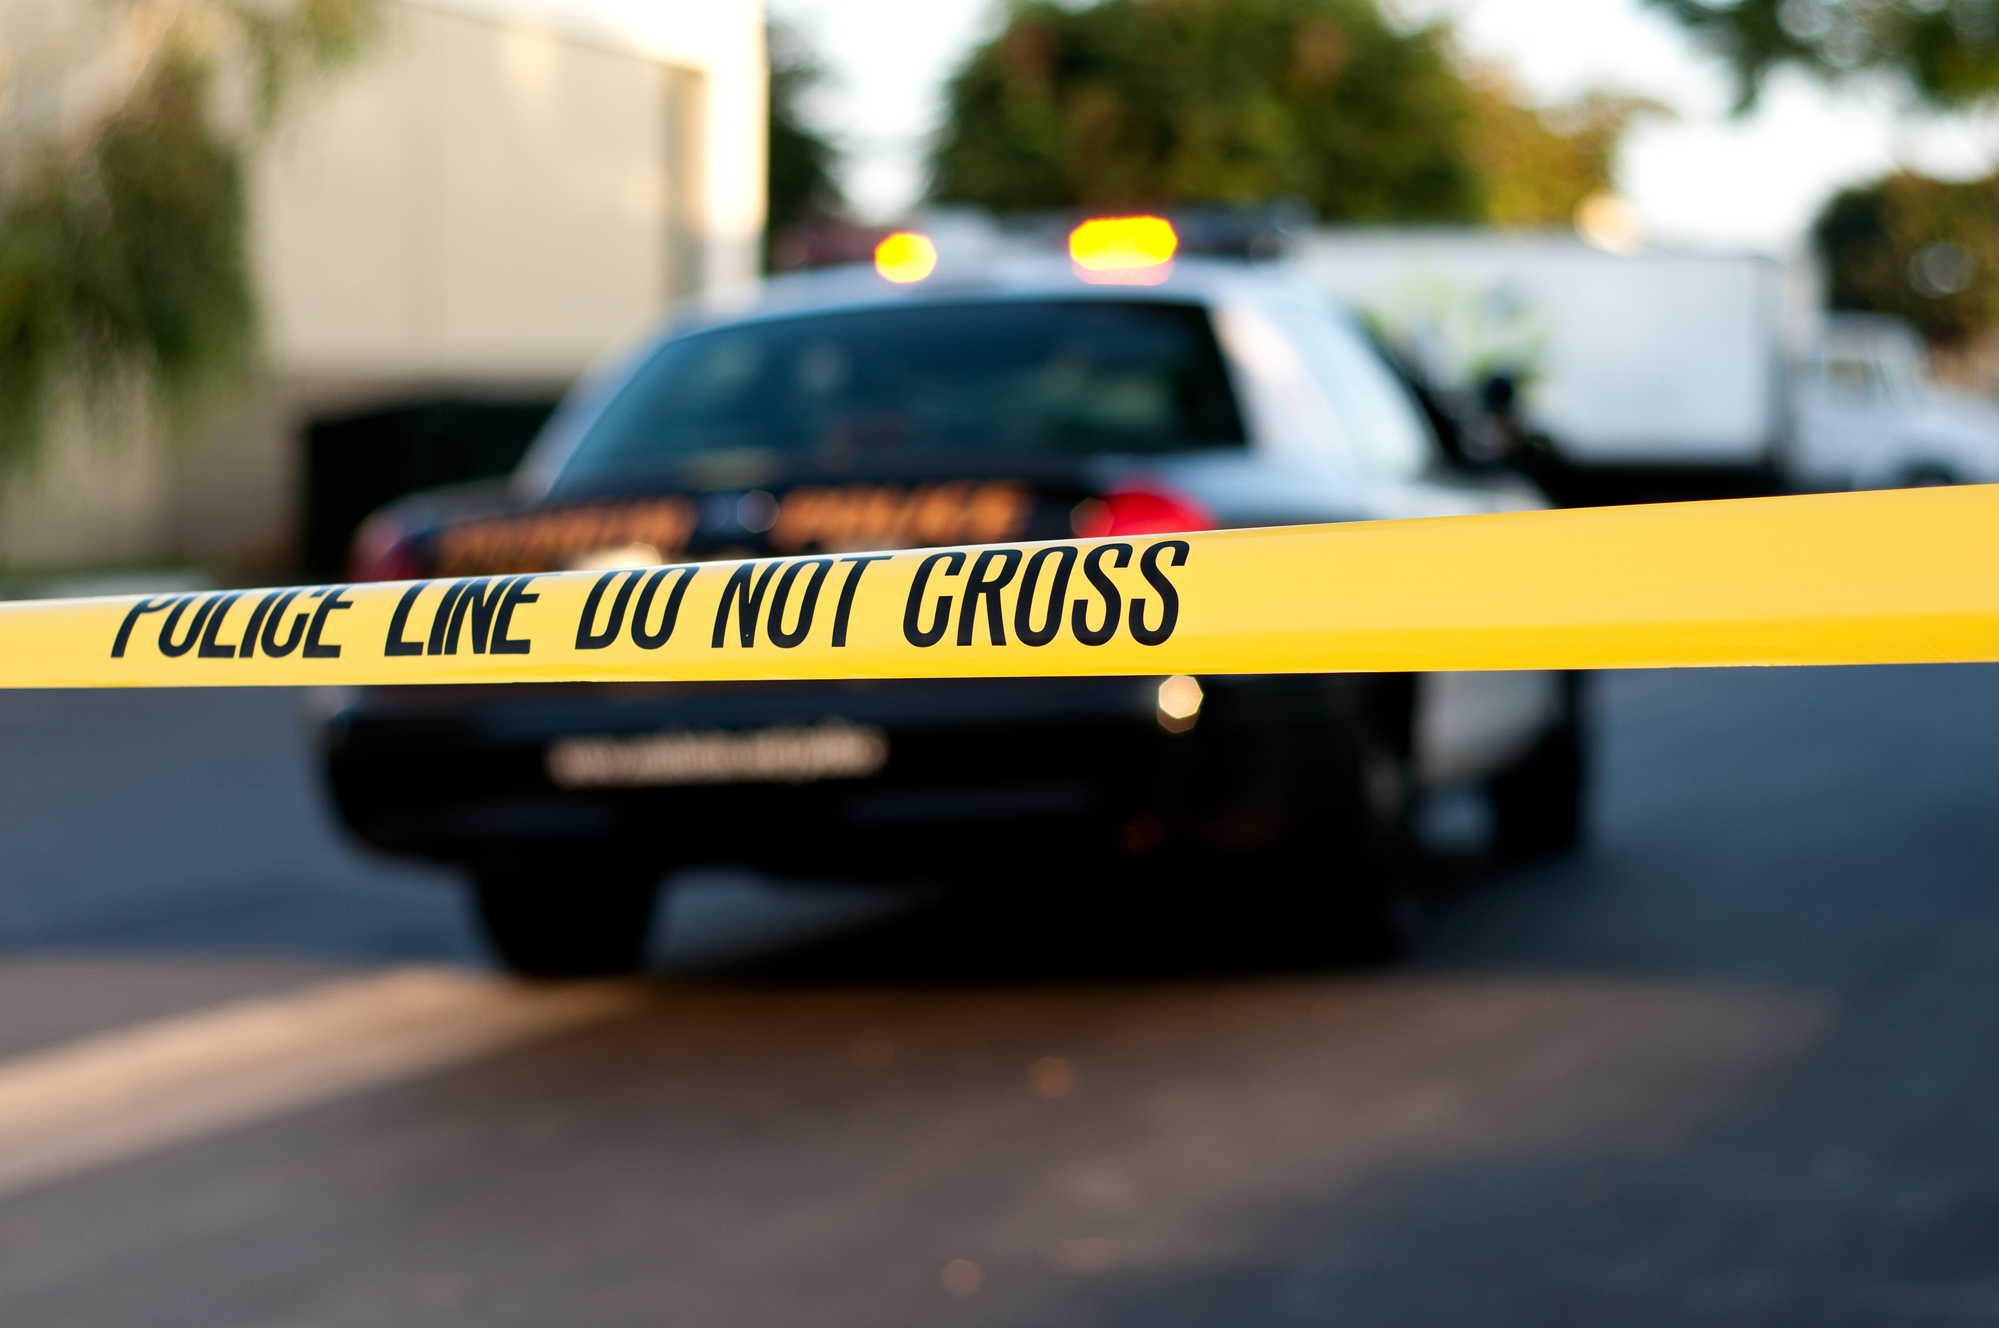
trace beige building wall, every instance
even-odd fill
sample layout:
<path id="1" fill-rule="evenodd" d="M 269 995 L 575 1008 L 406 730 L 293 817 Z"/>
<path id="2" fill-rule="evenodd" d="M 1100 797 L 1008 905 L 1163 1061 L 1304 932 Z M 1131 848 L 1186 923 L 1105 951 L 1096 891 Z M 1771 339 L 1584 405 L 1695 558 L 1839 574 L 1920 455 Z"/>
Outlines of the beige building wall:
<path id="1" fill-rule="evenodd" d="M 265 388 L 191 448 L 70 440 L 37 475 L 15 480 L 0 497 L 0 557 L 10 569 L 199 560 L 232 575 L 281 570 L 297 539 L 301 491 L 300 431 L 308 418 L 455 395 L 545 395 L 572 381 L 599 356 L 664 318 L 675 300 L 755 279 L 762 223 L 765 81 L 761 3 L 749 0 L 513 4 L 505 0 L 386 0 L 384 33 L 364 61 L 318 88 L 263 152 L 252 171 L 253 226 L 270 368 Z"/>
<path id="2" fill-rule="evenodd" d="M 0 497 L 0 567 L 8 571 L 120 566 L 158 562 L 176 538 L 170 503 L 163 500 L 175 483 L 169 453 L 152 438 L 103 436 L 108 430 L 91 431 L 73 419 L 54 431 L 54 441 L 31 472 L 11 477 Z"/>

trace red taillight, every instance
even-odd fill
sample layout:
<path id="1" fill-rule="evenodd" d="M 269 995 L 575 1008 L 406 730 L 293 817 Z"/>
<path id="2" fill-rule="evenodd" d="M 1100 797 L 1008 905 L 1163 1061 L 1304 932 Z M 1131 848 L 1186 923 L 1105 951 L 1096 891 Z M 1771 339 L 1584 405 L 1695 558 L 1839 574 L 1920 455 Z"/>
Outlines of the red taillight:
<path id="1" fill-rule="evenodd" d="M 415 540 L 407 534 L 399 523 L 384 514 L 377 514 L 364 521 L 357 531 L 350 549 L 349 578 L 357 583 L 421 579 L 428 571 L 422 560 Z"/>
<path id="2" fill-rule="evenodd" d="M 1213 514 L 1196 500 L 1163 487 L 1133 487 L 1116 490 L 1096 499 L 1085 500 L 1074 512 L 1073 527 L 1080 537 L 1129 536 L 1176 533 L 1213 529 L 1216 524 Z"/>

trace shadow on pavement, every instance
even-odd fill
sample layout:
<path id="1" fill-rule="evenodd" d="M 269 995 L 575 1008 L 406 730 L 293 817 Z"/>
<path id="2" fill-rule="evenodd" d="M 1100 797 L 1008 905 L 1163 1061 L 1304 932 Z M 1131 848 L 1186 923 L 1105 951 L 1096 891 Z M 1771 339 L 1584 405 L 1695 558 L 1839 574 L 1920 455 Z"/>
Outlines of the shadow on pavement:
<path id="1" fill-rule="evenodd" d="M 885 918 L 709 970 L 711 978 L 781 984 L 888 983 L 992 985 L 1169 978 L 1201 978 L 1380 969 L 1421 953 L 1423 930 L 1448 915 L 1459 898 L 1536 868 L 1513 869 L 1463 855 L 1421 862 L 1408 881 L 1421 917 L 1412 944 L 1383 950 L 1376 944 L 1361 946 L 1340 927 L 1315 916 L 1304 890 L 1290 890 L 1249 867 L 1217 866 L 1190 880 L 1185 873 L 1169 878 L 945 891 L 925 896 Z"/>

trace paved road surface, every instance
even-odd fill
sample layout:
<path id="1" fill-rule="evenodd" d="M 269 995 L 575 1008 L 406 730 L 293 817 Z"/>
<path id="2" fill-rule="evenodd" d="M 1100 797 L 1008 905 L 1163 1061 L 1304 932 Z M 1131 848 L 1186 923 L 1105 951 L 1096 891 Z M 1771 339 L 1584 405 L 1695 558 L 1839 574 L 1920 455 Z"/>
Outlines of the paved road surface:
<path id="1" fill-rule="evenodd" d="M 674 903 L 660 976 L 624 996 L 623 1012 L 424 1072 L 410 1069 L 0 1199 L 0 1323 L 45 1325 L 702 1324 L 1984 1324 L 1999 1311 L 1999 670 L 1934 669 L 1631 675 L 1604 680 L 1603 802 L 1594 846 L 1575 860 L 1509 873 L 1451 865 L 1432 936 L 1410 962 L 1376 973 L 1323 970 L 1226 896 L 1132 906 L 939 904 L 885 890 L 801 896 L 722 876 L 692 883 Z M 24 1055 L 151 1019 L 297 990 L 398 964 L 479 964 L 456 899 L 426 872 L 365 860 L 342 845 L 317 806 L 291 694 L 0 695 L 0 1085 Z"/>

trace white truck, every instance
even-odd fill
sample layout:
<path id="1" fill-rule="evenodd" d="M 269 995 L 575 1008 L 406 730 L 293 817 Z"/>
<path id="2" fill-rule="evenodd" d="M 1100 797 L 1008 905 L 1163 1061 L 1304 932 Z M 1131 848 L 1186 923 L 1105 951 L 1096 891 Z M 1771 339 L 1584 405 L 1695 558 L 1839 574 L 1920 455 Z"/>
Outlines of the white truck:
<path id="1" fill-rule="evenodd" d="M 1368 317 L 1439 387 L 1474 392 L 1495 374 L 1515 382 L 1523 424 L 1550 441 L 1565 472 L 1594 477 L 1598 493 L 1629 480 L 1630 496 L 1866 487 L 1999 480 L 1999 404 L 1933 383 L 1919 338 L 1897 319 L 1820 313 L 1818 282 L 1810 267 L 1757 256 L 1605 252 L 1569 234 L 1433 229 L 1324 229 L 1299 240 L 1292 253 L 1307 279 Z"/>
<path id="2" fill-rule="evenodd" d="M 1939 385 L 1931 378 L 1926 348 L 1907 322 L 1890 317 L 1845 314 L 1828 317 L 1813 354 L 1800 365 L 1793 399 L 1796 441 L 1786 469 L 1794 487 L 1810 489 L 1901 487 L 1907 485 L 1999 482 L 1999 407 L 1989 398 Z"/>

